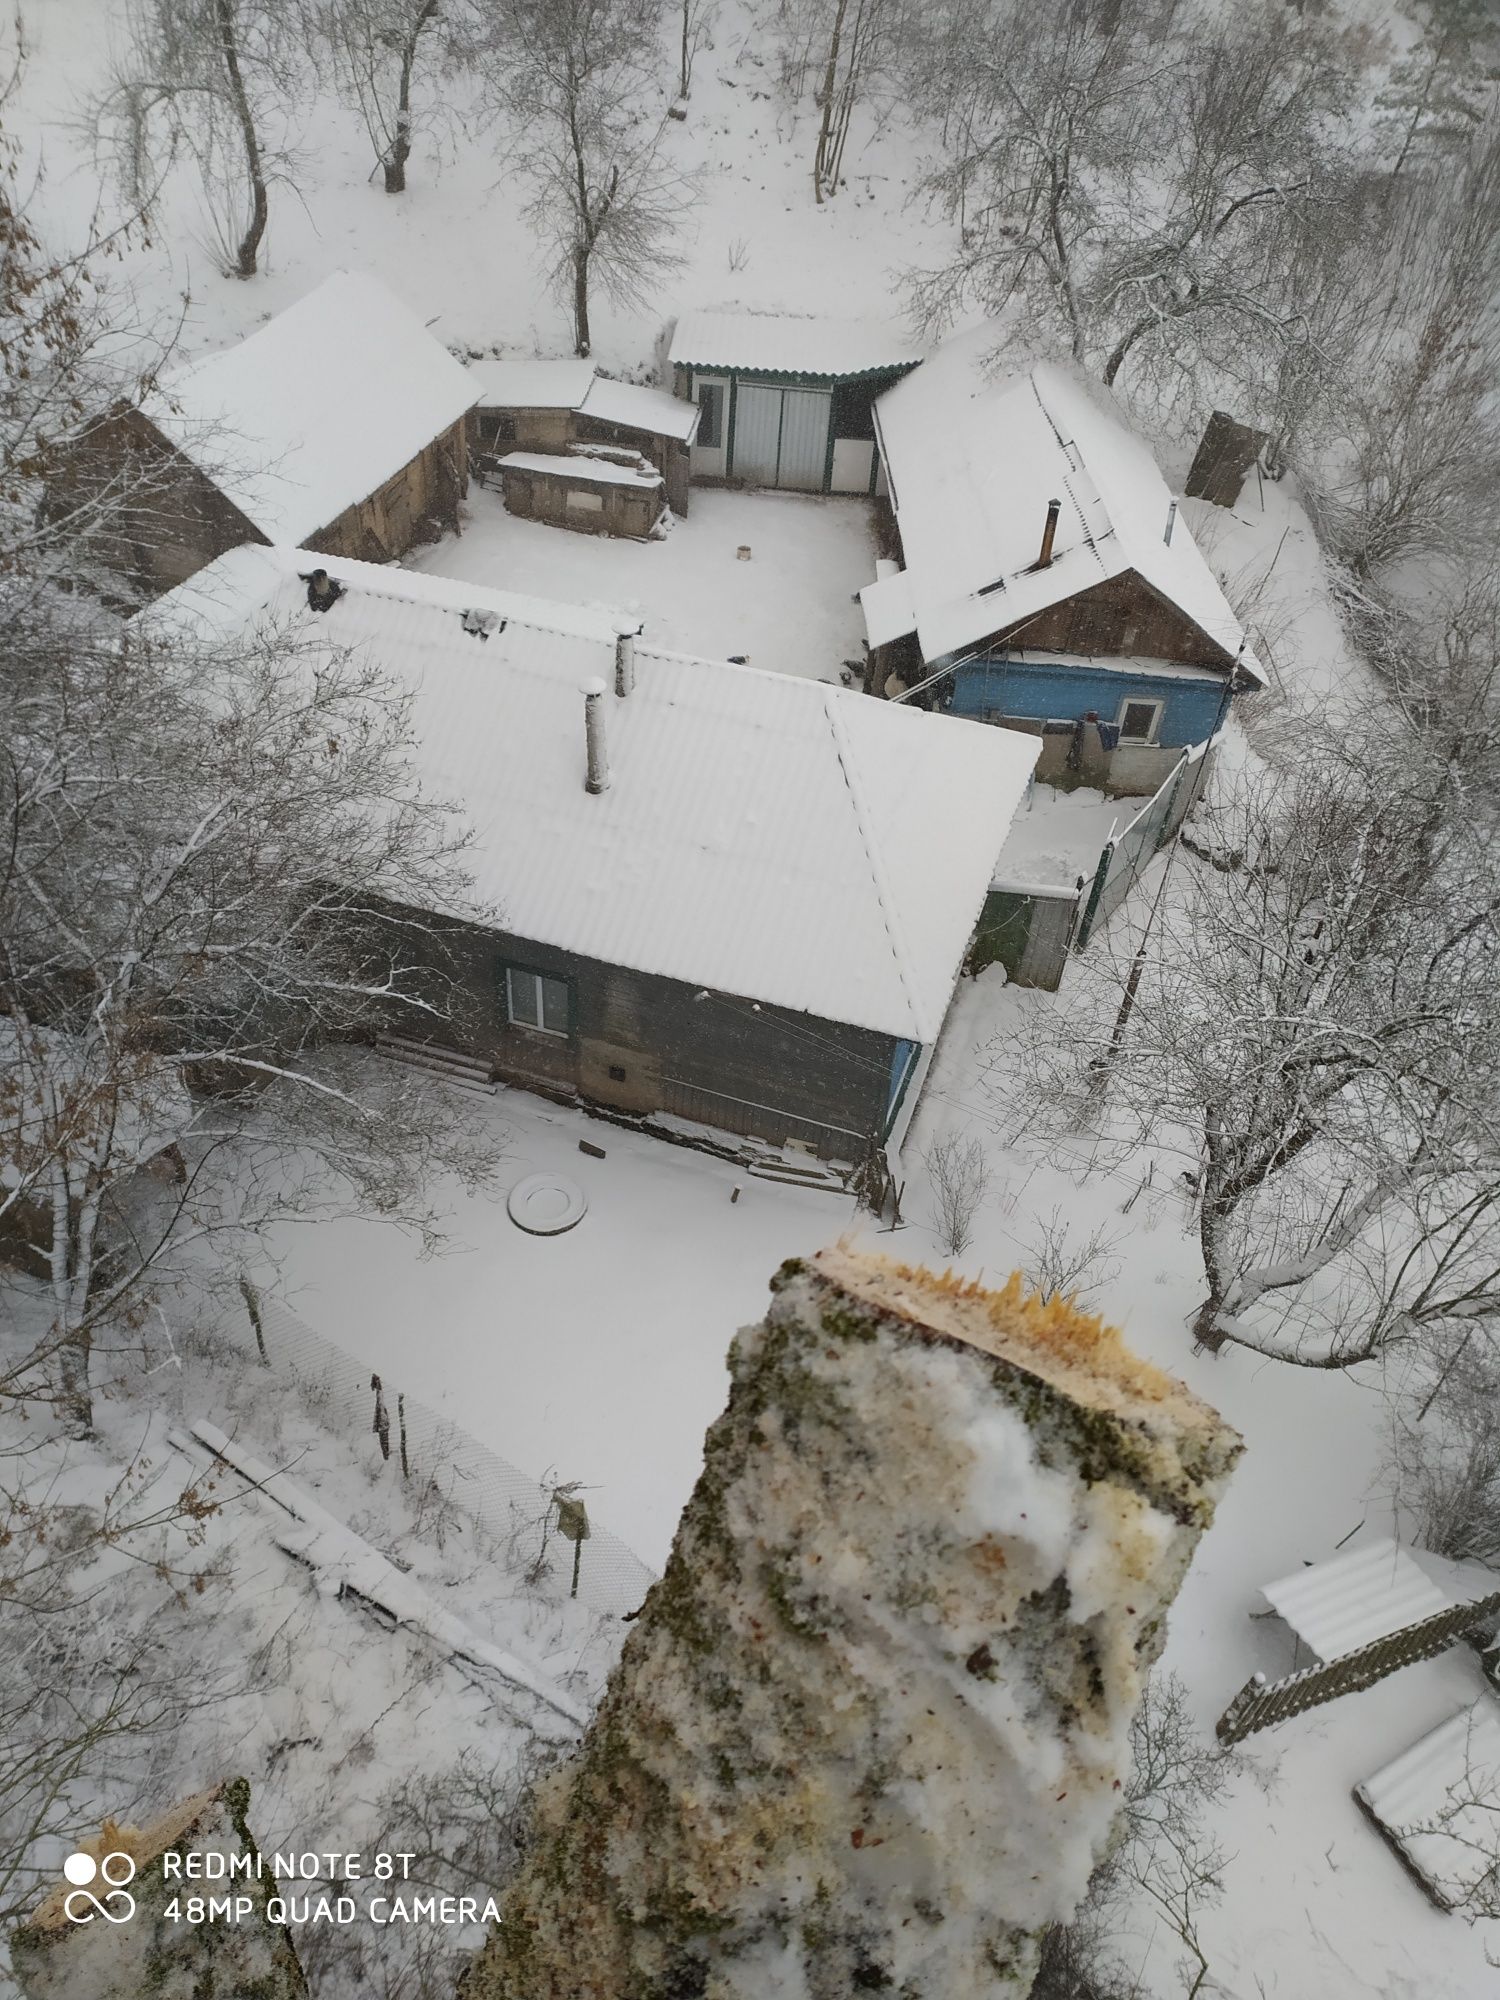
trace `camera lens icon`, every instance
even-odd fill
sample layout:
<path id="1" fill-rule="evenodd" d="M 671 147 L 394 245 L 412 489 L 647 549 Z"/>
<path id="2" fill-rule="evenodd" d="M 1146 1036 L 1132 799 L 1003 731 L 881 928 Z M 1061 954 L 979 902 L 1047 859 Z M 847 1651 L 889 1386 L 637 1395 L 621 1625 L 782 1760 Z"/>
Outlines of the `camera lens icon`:
<path id="1" fill-rule="evenodd" d="M 135 1900 L 125 1888 L 135 1878 L 136 1868 L 133 1857 L 124 1851 L 111 1851 L 97 1859 L 82 1849 L 68 1855 L 63 1865 L 63 1876 L 72 1887 L 64 1902 L 64 1914 L 73 1924 L 87 1924 L 99 1916 L 112 1923 L 126 1923 L 135 1913 Z M 106 1890 L 102 1897 L 95 1893 L 92 1884 L 100 1881 Z"/>

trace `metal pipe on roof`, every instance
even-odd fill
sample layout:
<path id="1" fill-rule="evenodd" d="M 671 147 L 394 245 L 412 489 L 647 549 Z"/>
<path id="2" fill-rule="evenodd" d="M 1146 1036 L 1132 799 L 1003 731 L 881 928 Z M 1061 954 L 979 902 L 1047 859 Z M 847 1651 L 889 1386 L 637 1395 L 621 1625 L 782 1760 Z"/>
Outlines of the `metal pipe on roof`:
<path id="1" fill-rule="evenodd" d="M 1051 565 L 1056 531 L 1061 509 L 1061 501 L 1057 499 L 1050 499 L 1047 506 L 1047 512 L 1040 552 L 1036 568 L 1043 569 Z"/>
<path id="2" fill-rule="evenodd" d="M 1177 500 L 1172 499 L 1169 505 L 1163 540 L 1166 545 L 1171 545 L 1178 508 Z"/>
<path id="3" fill-rule="evenodd" d="M 607 687 L 601 678 L 592 677 L 582 683 L 581 691 L 585 700 L 585 729 L 587 766 L 586 789 L 590 794 L 601 794 L 608 786 L 610 781 L 605 734 L 603 702 Z"/>
<path id="4" fill-rule="evenodd" d="M 615 693 L 622 698 L 628 696 L 633 690 L 635 685 L 634 642 L 637 631 L 623 631 L 616 634 L 615 649 Z"/>

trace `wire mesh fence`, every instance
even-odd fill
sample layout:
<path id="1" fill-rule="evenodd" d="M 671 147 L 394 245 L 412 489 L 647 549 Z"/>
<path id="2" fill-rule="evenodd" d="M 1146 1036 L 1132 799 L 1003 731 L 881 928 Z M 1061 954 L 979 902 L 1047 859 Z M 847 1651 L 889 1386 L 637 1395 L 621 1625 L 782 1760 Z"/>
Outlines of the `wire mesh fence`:
<path id="1" fill-rule="evenodd" d="M 1185 751 L 1176 768 L 1148 802 L 1125 827 L 1112 834 L 1103 851 L 1091 889 L 1087 892 L 1073 947 L 1080 950 L 1120 904 L 1148 864 L 1173 835 L 1202 788 L 1206 776 L 1208 742 Z"/>
<path id="2" fill-rule="evenodd" d="M 378 1450 L 416 1494 L 435 1490 L 446 1504 L 471 1517 L 512 1553 L 518 1567 L 536 1581 L 544 1577 L 592 1609 L 619 1615 L 637 1609 L 656 1575 L 620 1538 L 589 1516 L 573 1487 L 547 1484 L 523 1471 L 311 1327 L 281 1301 L 246 1284 L 241 1286 L 242 1311 L 228 1311 L 219 1318 L 219 1332 L 276 1374 L 294 1379 L 311 1412 L 339 1436 L 375 1439 Z"/>

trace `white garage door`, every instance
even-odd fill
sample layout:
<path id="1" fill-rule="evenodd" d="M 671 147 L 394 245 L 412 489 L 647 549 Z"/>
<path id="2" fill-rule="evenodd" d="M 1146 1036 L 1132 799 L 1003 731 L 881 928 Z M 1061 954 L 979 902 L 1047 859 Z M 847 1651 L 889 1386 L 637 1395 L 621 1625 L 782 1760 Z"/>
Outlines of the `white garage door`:
<path id="1" fill-rule="evenodd" d="M 802 491 L 822 491 L 824 486 L 827 444 L 831 414 L 831 393 L 788 388 L 784 392 L 777 486 Z"/>
<path id="2" fill-rule="evenodd" d="M 777 388 L 741 384 L 736 391 L 732 473 L 734 477 L 769 486 L 776 486 L 783 392 Z"/>
<path id="3" fill-rule="evenodd" d="M 736 392 L 733 476 L 763 485 L 801 491 L 822 491 L 824 487 L 827 445 L 831 413 L 831 393 L 822 391 L 741 384 Z"/>

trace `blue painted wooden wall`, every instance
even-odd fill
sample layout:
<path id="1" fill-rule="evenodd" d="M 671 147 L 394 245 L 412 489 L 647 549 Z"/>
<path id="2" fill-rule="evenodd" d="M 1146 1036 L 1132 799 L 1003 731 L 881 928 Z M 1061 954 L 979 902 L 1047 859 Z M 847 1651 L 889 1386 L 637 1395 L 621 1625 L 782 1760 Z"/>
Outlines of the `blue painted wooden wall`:
<path id="1" fill-rule="evenodd" d="M 1001 715 L 1076 720 L 1092 708 L 1103 721 L 1115 721 L 1124 700 L 1161 700 L 1165 705 L 1155 741 L 1169 748 L 1203 742 L 1213 732 L 1223 692 L 1223 677 L 1206 672 L 1201 679 L 1135 674 L 1083 664 L 994 660 L 973 662 L 957 669 L 945 685 L 951 690 L 950 712 L 967 717 L 998 720 Z"/>

